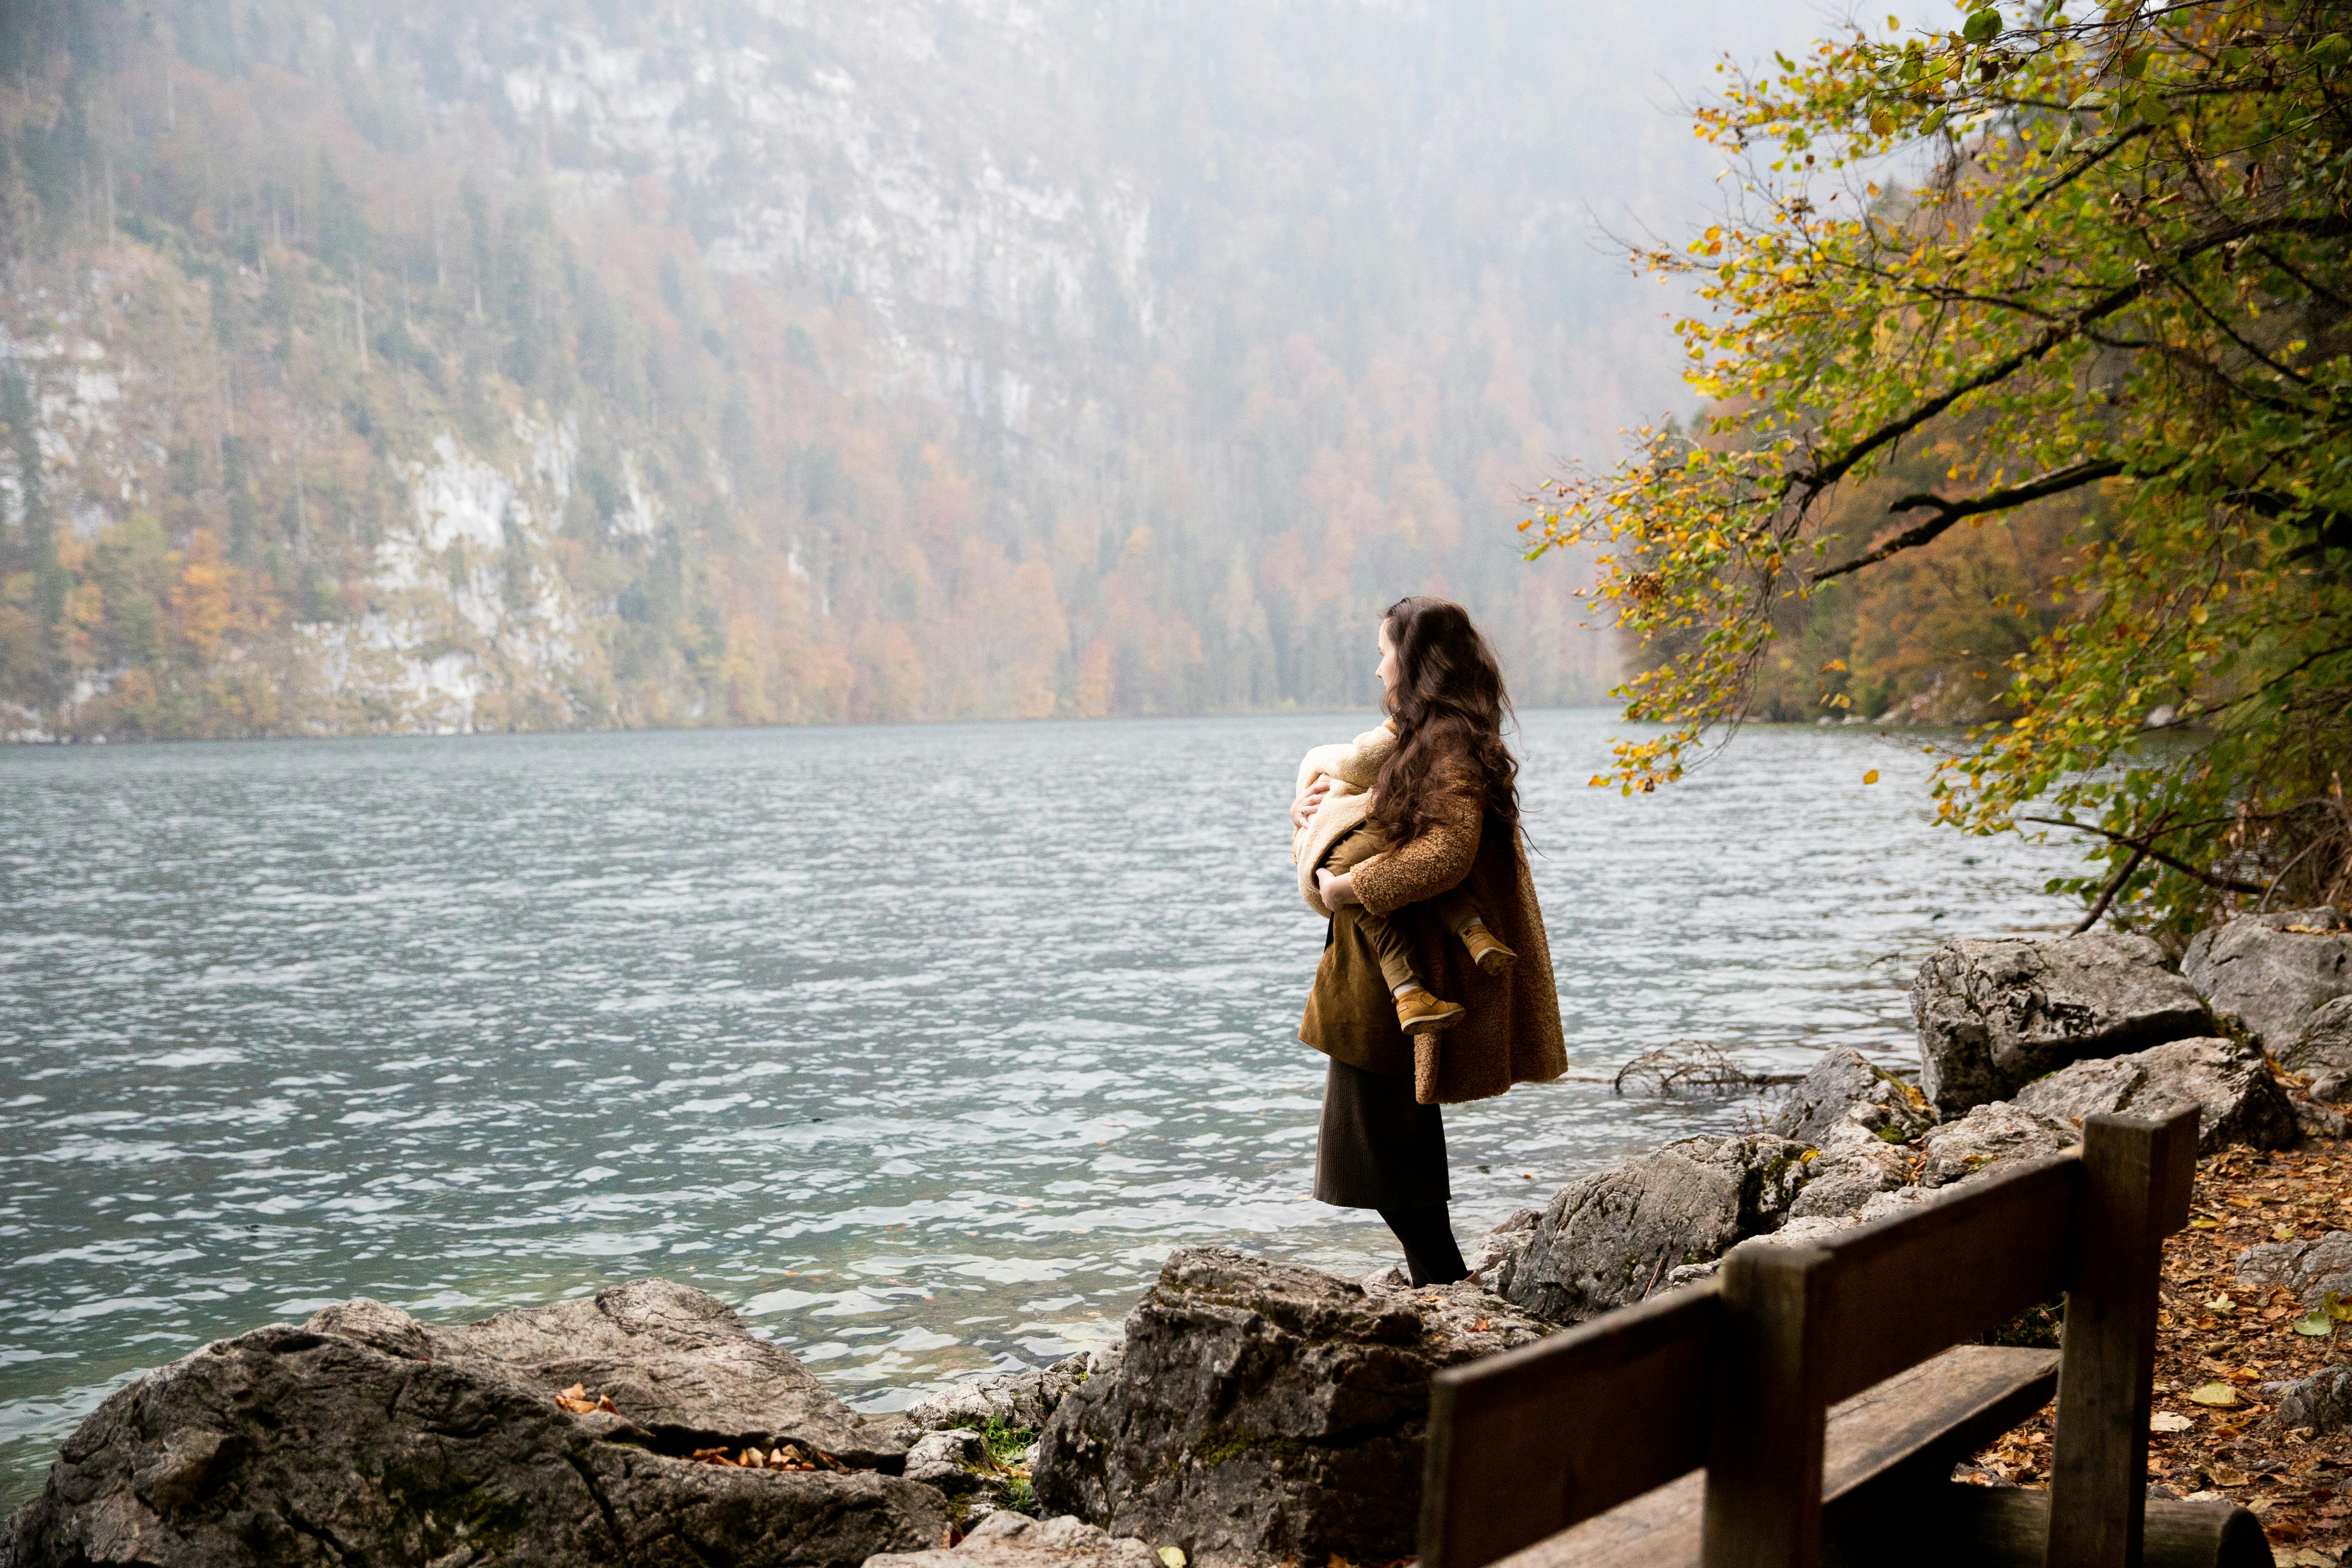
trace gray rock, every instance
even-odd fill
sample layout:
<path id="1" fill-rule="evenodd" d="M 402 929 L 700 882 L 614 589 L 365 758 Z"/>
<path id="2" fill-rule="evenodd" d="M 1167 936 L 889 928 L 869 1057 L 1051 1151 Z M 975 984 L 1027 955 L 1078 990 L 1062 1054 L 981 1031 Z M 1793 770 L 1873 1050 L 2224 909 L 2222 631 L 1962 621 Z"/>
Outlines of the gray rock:
<path id="1" fill-rule="evenodd" d="M 2339 910 L 2322 909 L 2241 916 L 2224 925 L 2197 933 L 2184 953 L 2182 972 L 2220 1017 L 2240 1028 L 2273 1056 L 2286 1058 L 2325 1004 L 2352 994 L 2352 933 Z"/>
<path id="2" fill-rule="evenodd" d="M 967 1425 L 982 1427 L 992 1420 L 1007 1429 L 1042 1431 L 1062 1396 L 1087 1377 L 1087 1355 L 1071 1355 L 1042 1370 L 997 1374 L 967 1381 L 919 1398 L 908 1408 L 907 1416 L 923 1428 L 932 1430 Z"/>
<path id="3" fill-rule="evenodd" d="M 1960 939 L 1939 948 L 1922 964 L 1910 991 L 1923 1067 L 1920 1089 L 1946 1118 L 2007 1098 L 2024 1084 L 2077 1060 L 2138 1051 L 2170 1040 L 2211 1034 L 2211 1024 L 2193 986 L 2166 968 L 2162 950 L 2147 936 L 2113 932 L 2090 932 L 2048 942 L 2016 939 Z"/>
<path id="4" fill-rule="evenodd" d="M 237 1566 L 359 1561 L 456 1564 L 492 1557 L 519 1565 L 656 1564 L 698 1559 L 748 1564 L 856 1565 L 878 1551 L 925 1547 L 940 1538 L 949 1513 L 939 1490 L 867 1468 L 814 1472 L 727 1468 L 679 1457 L 697 1447 L 772 1447 L 782 1441 L 895 1469 L 906 1452 L 904 1424 L 865 1419 L 823 1390 L 787 1353 L 751 1337 L 730 1310 L 702 1291 L 642 1279 L 584 1300 L 504 1314 L 465 1328 L 425 1324 L 380 1303 L 358 1301 L 326 1310 L 302 1327 L 277 1325 L 216 1343 L 137 1380 L 106 1401 L 65 1443 L 42 1494 L 16 1516 L 13 1568 L 103 1561 Z M 552 1395 L 574 1382 L 610 1397 L 619 1410 L 567 1414 Z"/>
<path id="5" fill-rule="evenodd" d="M 1931 1190 L 1958 1184 L 2018 1161 L 2036 1159 L 2058 1152 L 2081 1142 L 2079 1131 L 2070 1124 L 2005 1101 L 1975 1107 L 1958 1121 L 1947 1122 L 1928 1133 L 1921 1142 L 1926 1159 L 1917 1184 Z"/>
<path id="6" fill-rule="evenodd" d="M 2237 1283 L 2245 1288 L 2265 1291 L 2281 1285 L 2290 1288 L 2306 1309 L 2318 1309 L 2331 1291 L 2342 1300 L 2352 1300 L 2352 1232 L 2333 1231 L 2316 1239 L 2252 1245 L 2240 1254 L 2236 1266 Z"/>
<path id="7" fill-rule="evenodd" d="M 1778 1230 L 1745 1240 L 1730 1250 L 1766 1246 L 1797 1247 L 1818 1245 L 1832 1241 L 1842 1233 L 1939 1199 L 1943 1193 L 1917 1186 L 1906 1186 L 1876 1192 L 1853 1212 L 1793 1216 Z M 1718 1262 L 1675 1269 L 1669 1275 L 1669 1283 L 1678 1285 L 1718 1271 Z"/>
<path id="8" fill-rule="evenodd" d="M 1366 1287 L 1311 1269 L 1212 1247 L 1178 1251 L 1127 1319 L 1124 1359 L 1117 1373 L 1094 1376 L 1064 1400 L 1042 1439 L 1033 1483 L 1045 1507 L 1157 1543 L 1181 1546 L 1199 1565 L 1344 1556 L 1356 1561 L 1403 1558 L 1414 1552 L 1430 1375 L 1442 1367 L 1535 1341 L 1548 1328 L 1467 1283 L 1408 1291 Z"/>
<path id="9" fill-rule="evenodd" d="M 1822 1144 L 1840 1127 L 1850 1125 L 1891 1142 L 1911 1142 L 1937 1121 L 1936 1113 L 1924 1093 L 1846 1047 L 1831 1050 L 1793 1089 L 1776 1114 L 1770 1130 L 1778 1135 L 1802 1142 Z"/>
<path id="10" fill-rule="evenodd" d="M 904 1473 L 909 1479 L 936 1487 L 947 1494 L 957 1495 L 975 1489 L 982 1482 L 978 1472 L 988 1461 L 987 1447 L 978 1431 L 951 1427 L 924 1433 L 908 1450 Z"/>
<path id="11" fill-rule="evenodd" d="M 1161 1568 L 1152 1547 L 1139 1539 L 1117 1536 L 1068 1514 L 1042 1521 L 1013 1513 L 998 1512 L 979 1522 L 956 1548 L 879 1554 L 868 1559 L 865 1568 Z"/>
<path id="12" fill-rule="evenodd" d="M 2199 1113 L 2199 1148 L 2207 1152 L 2233 1142 L 2268 1150 L 2291 1146 L 2302 1136 L 2294 1108 L 2257 1047 L 2218 1037 L 2174 1042 L 2128 1056 L 2075 1064 L 2021 1089 L 2011 1102 L 2017 1110 L 2075 1122 L 2093 1114 L 2117 1113 L 2162 1118 L 2193 1107 Z"/>
<path id="13" fill-rule="evenodd" d="M 2297 1099 L 2292 1102 L 2298 1130 L 2305 1138 L 2339 1140 L 2352 1135 L 2352 1120 L 2326 1106 L 2311 1100 Z"/>
<path id="14" fill-rule="evenodd" d="M 1510 1285 L 1516 1277 L 1517 1267 L 1538 1231 L 1543 1211 L 1531 1208 L 1517 1210 L 1472 1246 L 1465 1258 L 1476 1280 L 1485 1289 L 1510 1300 Z M 1402 1289 L 1407 1282 L 1402 1271 L 1393 1270 L 1395 1286 Z M 1361 1282 L 1370 1285 L 1375 1281 L 1370 1276 Z"/>
<path id="15" fill-rule="evenodd" d="M 1708 1262 L 1742 1239 L 1779 1228 L 1811 1174 L 1807 1146 L 1769 1134 L 1685 1140 L 1563 1187 L 1542 1212 L 1504 1279 L 1489 1282 L 1508 1300 L 1544 1319 L 1574 1322 L 1650 1295 L 1677 1266 Z"/>
<path id="16" fill-rule="evenodd" d="M 1811 1161 L 1804 1186 L 1788 1210 L 1789 1223 L 1853 1215 L 1875 1194 L 1902 1188 L 1911 1181 L 1913 1155 L 1906 1146 L 1890 1143 L 1852 1121 L 1835 1127 Z"/>
<path id="17" fill-rule="evenodd" d="M 2275 1402 L 2268 1424 L 2280 1428 L 2312 1428 L 2323 1433 L 2352 1428 L 2352 1368 L 2333 1367 L 2307 1379 L 2263 1384 L 2263 1392 Z"/>
<path id="18" fill-rule="evenodd" d="M 2280 1058 L 2283 1066 L 2313 1075 L 2315 1097 L 2325 1099 L 2352 1098 L 2344 1091 L 2352 1086 L 2352 995 L 2329 1001 L 2315 1012 L 2296 1042 Z M 2321 1093 L 2320 1079 L 2330 1079 L 2334 1092 Z"/>

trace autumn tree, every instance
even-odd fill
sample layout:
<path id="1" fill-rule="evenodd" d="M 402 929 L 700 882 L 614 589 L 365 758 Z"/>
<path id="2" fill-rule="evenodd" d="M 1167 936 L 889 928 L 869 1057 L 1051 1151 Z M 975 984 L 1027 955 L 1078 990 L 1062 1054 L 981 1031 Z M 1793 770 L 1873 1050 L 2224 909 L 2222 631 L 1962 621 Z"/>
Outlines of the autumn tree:
<path id="1" fill-rule="evenodd" d="M 1622 691 L 1628 715 L 1660 728 L 1620 743 L 1611 783 L 1643 791 L 1678 775 L 1699 744 L 1749 713 L 1759 669 L 1813 606 L 1927 551 L 1956 528 L 2004 528 L 2064 508 L 2062 572 L 1997 606 L 2021 624 L 1992 718 L 1941 763 L 1933 787 L 1940 817 L 1972 832 L 2076 830 L 2091 847 L 2085 875 L 2059 883 L 2102 914 L 2179 930 L 2242 900 L 2284 907 L 2342 899 L 2352 883 L 2352 828 L 2339 776 L 2352 736 L 2352 5 L 2336 3 L 2119 4 L 2095 14 L 1979 7 L 1952 33 L 1850 30 L 1762 73 L 1732 70 L 1696 123 L 1743 171 L 1742 197 L 1685 249 L 1645 252 L 1646 266 L 1695 286 L 1704 308 L 1677 325 L 1711 416 L 1697 431 L 1660 433 L 1614 470 L 1563 477 L 1528 528 L 1534 552 L 1590 542 L 1604 555 L 1597 593 L 1653 657 Z M 1933 454 L 1937 472 L 1867 510 L 1853 500 Z"/>

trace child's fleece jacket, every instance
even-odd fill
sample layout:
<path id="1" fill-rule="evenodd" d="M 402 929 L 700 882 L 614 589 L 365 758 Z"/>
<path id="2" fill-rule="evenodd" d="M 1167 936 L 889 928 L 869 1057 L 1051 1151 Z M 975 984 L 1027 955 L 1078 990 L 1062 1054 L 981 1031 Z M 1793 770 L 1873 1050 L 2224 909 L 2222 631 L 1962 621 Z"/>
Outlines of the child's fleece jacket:
<path id="1" fill-rule="evenodd" d="M 1342 839 L 1364 824 L 1373 784 L 1398 742 L 1391 723 L 1384 723 L 1348 742 L 1325 744 L 1308 750 L 1298 767 L 1297 793 L 1303 794 L 1317 774 L 1328 774 L 1334 783 L 1307 825 L 1294 833 L 1294 858 L 1301 895 L 1312 911 L 1328 919 L 1334 913 L 1321 900 L 1315 873 Z"/>

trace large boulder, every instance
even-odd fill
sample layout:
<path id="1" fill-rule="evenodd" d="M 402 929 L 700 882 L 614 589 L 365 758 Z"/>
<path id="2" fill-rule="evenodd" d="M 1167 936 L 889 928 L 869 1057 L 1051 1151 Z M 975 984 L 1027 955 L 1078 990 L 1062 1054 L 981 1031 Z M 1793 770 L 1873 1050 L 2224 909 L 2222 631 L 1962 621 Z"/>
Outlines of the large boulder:
<path id="1" fill-rule="evenodd" d="M 1356 1561 L 1405 1558 L 1415 1551 L 1430 1376 L 1443 1367 L 1533 1342 L 1548 1328 L 1468 1283 L 1414 1290 L 1369 1288 L 1311 1269 L 1212 1247 L 1178 1251 L 1125 1321 L 1125 1350 L 1118 1370 L 1096 1375 L 1064 1398 L 1041 1441 L 1032 1474 L 1042 1503 L 1121 1534 L 1182 1548 L 1195 1563 L 1214 1565 L 1341 1556 Z"/>
<path id="2" fill-rule="evenodd" d="M 2253 1245 L 2241 1253 L 2236 1265 L 2236 1282 L 2248 1289 L 2263 1291 L 2281 1285 L 2291 1289 L 2305 1308 L 2319 1309 L 2331 1292 L 2343 1300 L 2352 1300 L 2352 1232 L 2334 1231 L 2315 1239 Z"/>
<path id="3" fill-rule="evenodd" d="M 1678 1267 L 1706 1263 L 1740 1240 L 1779 1228 L 1812 1173 L 1808 1145 L 1769 1134 L 1691 1138 L 1566 1185 L 1531 1222 L 1514 1216 L 1507 1243 L 1480 1271 L 1492 1289 L 1530 1312 L 1557 1322 L 1574 1322 L 1648 1296 Z"/>
<path id="4" fill-rule="evenodd" d="M 1922 1061 L 1921 1090 L 1947 1118 L 2009 1097 L 2026 1083 L 2077 1060 L 2134 1052 L 2175 1039 L 2207 1035 L 2212 1026 L 2194 987 L 2166 967 L 2163 952 L 2153 940 L 2137 933 L 2092 932 L 2054 940 L 1958 939 L 1932 952 L 1916 977 L 1910 994 Z"/>
<path id="5" fill-rule="evenodd" d="M 865 1568 L 1161 1568 L 1153 1548 L 1139 1539 L 1117 1536 L 1069 1515 L 1041 1521 L 1015 1513 L 998 1512 L 982 1521 L 956 1547 L 879 1554 L 868 1559 Z"/>
<path id="6" fill-rule="evenodd" d="M 2294 1107 L 2271 1072 L 2260 1048 L 2226 1038 L 2211 1037 L 2174 1042 L 2128 1056 L 2077 1063 L 2021 1089 L 2010 1103 L 2020 1110 L 2075 1122 L 2093 1114 L 2119 1113 L 2161 1119 L 2193 1107 L 2199 1113 L 2199 1150 L 2207 1152 L 2233 1142 L 2269 1150 L 2291 1146 L 2302 1136 Z"/>
<path id="7" fill-rule="evenodd" d="M 1793 1088 L 1774 1116 L 1769 1131 L 1784 1138 L 1818 1146 L 1826 1143 L 1838 1130 L 1852 1127 L 1889 1143 L 1910 1142 L 1935 1124 L 1938 1117 L 1925 1093 L 1850 1047 L 1833 1047 Z"/>
<path id="8" fill-rule="evenodd" d="M 457 1564 L 491 1559 L 520 1565 L 665 1564 L 686 1561 L 855 1567 L 877 1552 L 924 1548 L 940 1539 L 949 1516 L 942 1493 L 900 1477 L 910 1426 L 863 1417 L 824 1391 L 791 1355 L 752 1337 L 721 1302 L 689 1288 L 646 1279 L 574 1300 L 456 1327 L 425 1324 L 380 1302 L 356 1301 L 214 1344 L 137 1380 L 106 1401 L 64 1445 L 42 1494 L 16 1517 L 13 1568 L 107 1562 L 222 1567 L 370 1562 Z M 784 1447 L 816 1468 L 733 1468 L 690 1457 L 723 1446 L 734 1457 Z"/>
<path id="9" fill-rule="evenodd" d="M 2324 1005 L 2352 994 L 2352 933 L 2342 912 L 2331 908 L 2242 916 L 2194 936 L 2183 956 L 2182 972 L 2220 1018 L 2238 1028 L 2274 1057 L 2286 1058 Z"/>

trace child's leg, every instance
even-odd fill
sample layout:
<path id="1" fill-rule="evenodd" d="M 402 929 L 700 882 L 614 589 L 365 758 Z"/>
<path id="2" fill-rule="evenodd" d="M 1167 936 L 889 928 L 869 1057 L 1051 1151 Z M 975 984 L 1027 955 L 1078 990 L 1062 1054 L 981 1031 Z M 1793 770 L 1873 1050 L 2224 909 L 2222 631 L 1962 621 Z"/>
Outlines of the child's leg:
<path id="1" fill-rule="evenodd" d="M 1423 984 L 1414 969 L 1409 945 L 1401 923 L 1360 909 L 1356 924 L 1372 945 L 1384 978 L 1392 994 L 1407 986 L 1416 986 Z"/>
<path id="2" fill-rule="evenodd" d="M 1447 930 L 1465 943 L 1479 969 L 1491 975 L 1507 973 L 1517 955 L 1498 939 L 1485 922 L 1481 910 L 1465 885 L 1459 885 L 1432 901 L 1436 914 Z"/>
<path id="3" fill-rule="evenodd" d="M 1447 931 L 1460 937 L 1470 925 L 1484 925 L 1483 914 L 1465 884 L 1460 884 L 1432 900 L 1434 911 Z"/>

